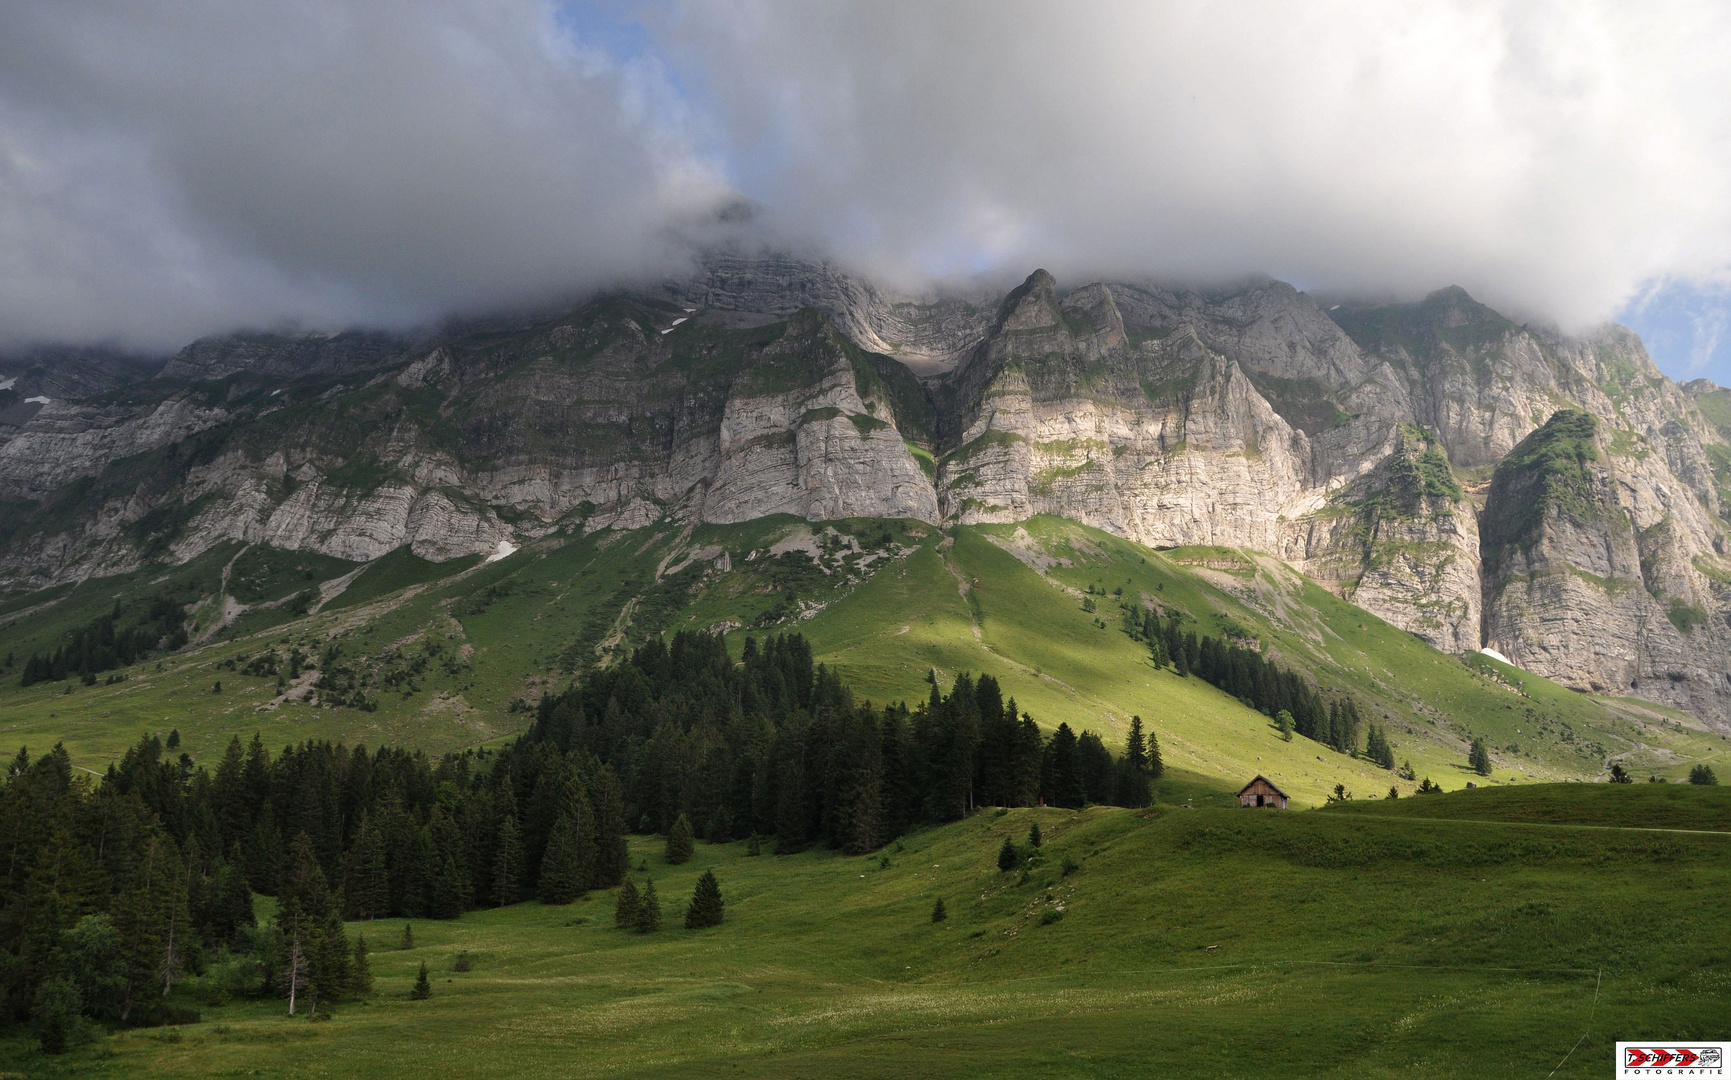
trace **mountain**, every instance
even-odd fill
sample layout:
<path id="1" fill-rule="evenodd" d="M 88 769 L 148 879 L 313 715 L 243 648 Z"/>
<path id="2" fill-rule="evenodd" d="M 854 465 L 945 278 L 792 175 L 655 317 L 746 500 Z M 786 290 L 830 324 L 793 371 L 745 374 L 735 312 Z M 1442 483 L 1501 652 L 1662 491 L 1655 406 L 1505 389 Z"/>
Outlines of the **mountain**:
<path id="1" fill-rule="evenodd" d="M 1061 517 L 1151 549 L 1218 547 L 1273 556 L 1342 598 L 1449 654 L 1492 648 L 1530 673 L 1588 693 L 1646 699 L 1731 731 L 1731 562 L 1725 558 L 1721 490 L 1731 472 L 1731 442 L 1708 418 L 1720 392 L 1680 388 L 1658 372 L 1635 335 L 1614 326 L 1579 339 L 1511 321 L 1451 288 L 1413 304 L 1322 306 L 1286 284 L 1261 280 L 1215 290 L 1174 289 L 1150 282 L 1092 282 L 1067 291 L 1042 270 L 1007 295 L 903 295 L 818 262 L 715 256 L 693 278 L 519 324 L 457 326 L 425 337 L 245 335 L 195 342 L 152 377 L 46 405 L 0 430 L 0 580 L 18 595 L 195 560 L 233 544 L 366 564 L 397 551 L 436 564 L 503 553 L 545 538 L 636 532 L 667 537 L 784 514 L 815 523 L 883 519 L 957 530 Z"/>

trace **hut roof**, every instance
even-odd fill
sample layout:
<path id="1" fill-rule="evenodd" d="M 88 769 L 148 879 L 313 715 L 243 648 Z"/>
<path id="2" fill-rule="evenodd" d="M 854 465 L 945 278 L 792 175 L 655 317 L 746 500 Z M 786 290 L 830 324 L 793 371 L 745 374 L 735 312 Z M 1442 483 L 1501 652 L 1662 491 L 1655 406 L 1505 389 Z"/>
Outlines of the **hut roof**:
<path id="1" fill-rule="evenodd" d="M 1259 774 L 1243 788 L 1238 792 L 1239 797 L 1256 785 L 1259 781 L 1267 786 L 1283 798 L 1291 798 L 1271 781 Z"/>

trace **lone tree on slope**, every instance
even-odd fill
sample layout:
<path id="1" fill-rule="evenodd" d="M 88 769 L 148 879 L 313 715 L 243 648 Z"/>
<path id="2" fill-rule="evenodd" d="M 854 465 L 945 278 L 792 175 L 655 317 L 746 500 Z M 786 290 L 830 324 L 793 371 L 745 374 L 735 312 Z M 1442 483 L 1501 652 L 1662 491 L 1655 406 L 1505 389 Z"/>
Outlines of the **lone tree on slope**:
<path id="1" fill-rule="evenodd" d="M 685 926 L 689 929 L 717 926 L 722 923 L 724 904 L 717 880 L 712 871 L 706 870 L 698 880 L 685 917 Z"/>
<path id="2" fill-rule="evenodd" d="M 1480 776 L 1489 776 L 1491 772 L 1491 764 L 1488 752 L 1482 739 L 1474 738 L 1471 744 L 1468 761 L 1469 766 Z"/>

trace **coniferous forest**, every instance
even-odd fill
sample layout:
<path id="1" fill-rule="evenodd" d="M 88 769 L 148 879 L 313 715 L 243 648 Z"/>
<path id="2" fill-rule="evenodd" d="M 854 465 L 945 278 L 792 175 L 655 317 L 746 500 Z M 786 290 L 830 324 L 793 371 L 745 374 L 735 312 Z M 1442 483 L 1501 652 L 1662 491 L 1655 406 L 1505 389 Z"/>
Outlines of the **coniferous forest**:
<path id="1" fill-rule="evenodd" d="M 750 838 L 782 854 L 820 843 L 852 853 L 870 852 L 917 826 L 956 820 L 979 806 L 1147 805 L 1161 766 L 1157 741 L 1135 719 L 1122 754 L 1062 723 L 1049 738 L 987 677 L 958 676 L 946 694 L 934 680 L 926 702 L 878 706 L 858 700 L 797 634 L 747 642 L 736 664 L 719 636 L 681 632 L 669 644 L 653 639 L 620 663 L 542 700 L 529 732 L 505 748 L 430 758 L 420 752 L 309 742 L 270 753 L 259 738 L 232 741 L 213 768 L 176 752 L 179 739 L 145 736 L 99 779 L 78 775 L 62 747 L 36 757 L 20 749 L 0 789 L 0 1026 L 33 1022 L 48 1045 L 93 1024 L 144 1025 L 189 1019 L 162 1002 L 178 977 L 218 966 L 235 995 L 277 995 L 296 1013 L 367 991 L 370 981 L 363 934 L 350 941 L 344 921 L 455 917 L 475 907 L 505 905 L 531 897 L 556 905 L 625 880 L 627 832 L 666 833 L 681 819 L 710 843 Z M 275 915 L 263 926 L 254 917 L 254 893 L 276 897 Z"/>
<path id="2" fill-rule="evenodd" d="M 1358 703 L 1349 695 L 1328 703 L 1313 685 L 1295 671 L 1263 657 L 1258 650 L 1244 647 L 1225 639 L 1182 631 L 1182 621 L 1176 614 L 1163 621 L 1154 612 L 1145 613 L 1139 623 L 1125 627 L 1133 636 L 1148 643 L 1154 663 L 1163 666 L 1169 664 L 1182 676 L 1194 675 L 1273 718 L 1284 712 L 1292 719 L 1292 729 L 1298 734 L 1343 753 L 1356 753 L 1362 721 Z M 1392 768 L 1392 751 L 1384 767 Z M 1372 754 L 1381 764 L 1384 754 Z"/>

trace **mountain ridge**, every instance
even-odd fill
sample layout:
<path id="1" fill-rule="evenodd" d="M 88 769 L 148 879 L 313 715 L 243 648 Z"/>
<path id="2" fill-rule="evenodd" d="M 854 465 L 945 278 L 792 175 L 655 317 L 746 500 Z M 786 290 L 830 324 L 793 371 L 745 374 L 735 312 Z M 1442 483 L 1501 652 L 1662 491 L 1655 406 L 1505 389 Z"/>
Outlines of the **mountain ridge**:
<path id="1" fill-rule="evenodd" d="M 1580 339 L 1516 324 L 1451 287 L 1410 305 L 1320 305 L 1287 284 L 1265 280 L 1211 293 L 1140 283 L 1090 282 L 1066 292 L 1043 270 L 1004 296 L 903 296 L 823 263 L 716 256 L 694 278 L 524 325 L 459 329 L 420 339 L 358 333 L 325 337 L 251 335 L 195 342 L 155 375 L 82 400 L 53 401 L 0 431 L 0 496 L 12 506 L 0 542 L 0 580 L 19 591 L 135 568 L 153 557 L 184 561 L 229 540 L 367 561 L 404 546 L 433 561 L 487 553 L 558 530 L 636 529 L 661 521 L 740 522 L 783 512 L 813 520 L 885 517 L 940 525 L 1008 523 L 1053 513 L 1156 548 L 1218 543 L 1272 554 L 1364 608 L 1452 653 L 1490 647 L 1567 686 L 1635 694 L 1731 725 L 1730 584 L 1720 490 L 1731 470 L 1731 445 L 1687 392 L 1659 373 L 1633 333 L 1612 327 Z M 1613 574 L 1584 554 L 1586 538 L 1516 571 L 1484 551 L 1543 547 L 1572 509 L 1558 502 L 1519 536 L 1480 533 L 1521 486 L 1492 476 L 1567 410 L 1594 417 L 1600 496 L 1584 536 L 1623 553 Z M 1575 594 L 1572 583 L 1591 585 L 1612 602 Z"/>

